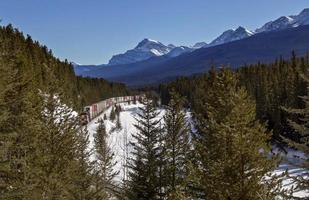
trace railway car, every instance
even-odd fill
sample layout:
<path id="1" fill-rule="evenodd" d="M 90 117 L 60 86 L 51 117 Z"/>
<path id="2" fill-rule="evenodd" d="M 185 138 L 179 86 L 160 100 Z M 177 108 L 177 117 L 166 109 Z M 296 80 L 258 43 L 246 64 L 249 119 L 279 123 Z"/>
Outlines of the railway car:
<path id="1" fill-rule="evenodd" d="M 80 118 L 81 124 L 85 125 L 93 119 L 98 116 L 110 107 L 116 104 L 124 102 L 135 101 L 140 101 L 143 97 L 143 95 L 137 95 L 133 96 L 129 96 L 115 97 L 104 100 L 93 104 L 89 106 L 84 107 L 84 109 L 82 113 L 80 114 Z"/>

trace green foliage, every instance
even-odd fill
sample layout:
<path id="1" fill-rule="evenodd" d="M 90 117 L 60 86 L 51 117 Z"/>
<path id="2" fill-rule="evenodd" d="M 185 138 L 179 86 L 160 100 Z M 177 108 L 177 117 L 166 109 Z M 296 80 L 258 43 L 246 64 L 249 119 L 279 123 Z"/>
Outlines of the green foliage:
<path id="1" fill-rule="evenodd" d="M 198 109 L 194 110 L 195 123 L 198 133 L 195 138 L 197 158 L 197 166 L 194 171 L 196 177 L 198 177 L 196 181 L 197 186 L 203 194 L 203 198 L 208 199 L 260 199 L 257 194 L 264 192 L 266 183 L 261 182 L 264 176 L 275 167 L 275 160 L 267 158 L 269 150 L 268 142 L 270 136 L 265 127 L 256 120 L 255 104 L 244 89 L 237 86 L 237 80 L 234 73 L 223 68 L 219 73 L 212 72 L 209 77 L 206 92 L 203 87 L 199 87 L 199 95 L 196 99 L 196 104 Z M 273 188 L 267 188 L 268 199 L 274 199 Z"/>
<path id="2" fill-rule="evenodd" d="M 161 121 L 156 119 L 159 113 L 156 110 L 151 100 L 147 98 L 143 101 L 144 107 L 140 108 L 142 113 L 138 113 L 137 124 L 134 125 L 138 131 L 132 135 L 136 142 L 132 143 L 133 149 L 133 157 L 129 164 L 130 171 L 129 169 L 128 191 L 127 195 L 129 199 L 159 199 L 160 193 L 160 180 L 158 175 L 159 171 L 161 154 L 160 141 L 161 128 L 159 126 Z"/>
<path id="3" fill-rule="evenodd" d="M 114 95 L 124 96 L 128 92 L 122 84 L 109 83 L 101 79 L 80 78 L 75 76 L 72 65 L 66 61 L 62 62 L 54 57 L 51 51 L 37 42 L 32 40 L 30 36 L 25 37 L 10 25 L 6 27 L 0 27 L 0 121 L 0 199 L 90 199 L 95 197 L 93 188 L 98 176 L 93 173 L 93 163 L 89 161 L 90 153 L 88 149 L 88 133 L 80 128 L 77 116 L 73 115 L 71 107 L 77 109 L 81 106 L 95 102 Z"/>
<path id="4" fill-rule="evenodd" d="M 70 184 L 62 190 L 67 190 L 67 195 L 66 199 L 77 200 L 87 200 L 96 199 L 97 192 L 93 188 L 94 183 L 96 178 L 93 172 L 95 168 L 94 161 L 90 162 L 90 157 L 92 152 L 88 149 L 89 145 L 89 136 L 88 132 L 86 128 L 80 128 L 77 133 L 75 137 L 76 143 L 75 151 L 74 160 L 70 162 L 70 165 L 68 171 Z"/>
<path id="5" fill-rule="evenodd" d="M 281 108 L 282 106 L 286 107 L 301 108 L 304 104 L 298 97 L 306 94 L 306 85 L 304 81 L 300 76 L 301 73 L 305 72 L 309 63 L 309 56 L 301 57 L 297 58 L 294 52 L 290 60 L 279 59 L 273 63 L 265 64 L 258 63 L 241 67 L 236 70 L 239 85 L 244 87 L 251 96 L 254 97 L 256 105 L 256 112 L 258 119 L 263 122 L 267 122 L 267 128 L 273 130 L 273 134 L 272 139 L 280 142 L 281 140 L 280 134 L 290 138 L 295 136 L 291 133 L 291 129 L 287 123 L 287 114 Z M 188 100 L 188 106 L 195 110 L 194 98 L 196 100 L 197 93 L 201 90 L 200 86 L 203 85 L 203 89 L 207 91 L 208 84 L 207 79 L 210 77 L 214 70 L 214 68 L 207 73 L 192 77 L 182 77 L 168 84 L 162 85 L 159 86 L 159 92 L 161 95 L 162 103 L 166 105 L 168 104 L 170 98 L 169 91 L 173 88 L 181 95 L 186 97 Z"/>
<path id="6" fill-rule="evenodd" d="M 292 137 L 298 139 L 292 139 L 284 138 L 284 140 L 289 146 L 298 150 L 302 152 L 306 155 L 308 155 L 309 153 L 309 134 L 308 130 L 309 126 L 309 98 L 308 94 L 309 90 L 309 80 L 308 71 L 306 74 L 302 75 L 303 80 L 306 82 L 307 86 L 307 95 L 305 96 L 301 96 L 300 98 L 303 102 L 304 105 L 303 108 L 296 109 L 290 108 L 286 108 L 285 111 L 287 111 L 290 115 L 289 125 L 292 127 L 295 132 L 293 133 L 298 137 Z M 309 188 L 309 178 L 305 176 L 297 175 L 299 176 L 292 176 L 291 178 L 297 183 L 297 187 L 293 189 L 298 190 L 308 190 Z M 306 170 L 309 170 L 309 160 L 307 159 L 302 159 L 300 163 L 299 163 L 295 165 Z"/>
<path id="7" fill-rule="evenodd" d="M 189 159 L 188 157 L 188 153 L 190 149 L 189 142 L 189 135 L 190 131 L 187 123 L 185 118 L 185 114 L 183 110 L 184 99 L 175 92 L 171 90 L 171 100 L 169 104 L 166 108 L 166 113 L 164 117 L 164 128 L 165 132 L 164 141 L 164 151 L 165 155 L 164 164 L 165 192 L 169 199 L 178 198 L 185 192 L 185 180 L 187 176 L 188 172 L 187 165 Z"/>
<path id="8" fill-rule="evenodd" d="M 101 199 L 108 199 L 116 192 L 114 180 L 115 176 L 120 172 L 114 171 L 114 167 L 117 163 L 113 161 L 114 157 L 114 153 L 113 153 L 108 145 L 107 140 L 108 135 L 107 134 L 104 122 L 101 118 L 98 122 L 99 124 L 96 132 L 95 139 L 95 153 L 97 162 L 96 163 L 96 168 L 95 172 L 96 176 L 95 189 L 100 200 Z"/>
<path id="9" fill-rule="evenodd" d="M 61 96 L 63 102 L 69 106 L 75 108 L 75 110 L 79 110 L 83 106 L 89 105 L 107 98 L 115 96 L 125 96 L 128 92 L 124 84 L 114 83 L 110 83 L 102 79 L 77 77 L 74 72 L 73 66 L 66 60 L 63 62 L 53 56 L 52 52 L 46 46 L 40 45 L 38 41 L 33 41 L 30 36 L 25 37 L 23 33 L 14 28 L 10 25 L 4 27 L 0 27 L 0 43 L 1 41 L 0 51 L 1 55 L 9 55 L 2 58 L 1 62 L 7 65 L 3 67 L 8 67 L 10 64 L 17 68 L 24 74 L 31 74 L 31 78 L 35 83 L 37 88 L 45 92 L 49 86 L 49 78 L 53 77 L 54 82 L 61 91 L 56 91 L 63 94 Z M 1 87 L 4 81 L 0 81 L 0 89 Z"/>

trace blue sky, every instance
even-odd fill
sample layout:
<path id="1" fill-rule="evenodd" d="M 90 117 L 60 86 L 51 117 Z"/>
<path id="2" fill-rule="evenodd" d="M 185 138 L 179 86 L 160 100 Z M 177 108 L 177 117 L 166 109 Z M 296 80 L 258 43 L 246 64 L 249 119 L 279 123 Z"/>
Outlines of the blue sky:
<path id="1" fill-rule="evenodd" d="M 0 16 L 3 24 L 11 23 L 27 34 L 31 35 L 33 39 L 37 40 L 51 48 L 55 55 L 62 59 L 66 58 L 71 61 L 83 64 L 100 64 L 108 62 L 111 56 L 134 47 L 144 38 L 151 38 L 167 44 L 172 43 L 176 45 L 190 45 L 200 41 L 210 41 L 227 29 L 236 28 L 240 25 L 252 30 L 267 22 L 283 15 L 297 14 L 304 8 L 309 7 L 309 0 L 301 0 L 230 0 L 1 0 L 0 9 Z"/>

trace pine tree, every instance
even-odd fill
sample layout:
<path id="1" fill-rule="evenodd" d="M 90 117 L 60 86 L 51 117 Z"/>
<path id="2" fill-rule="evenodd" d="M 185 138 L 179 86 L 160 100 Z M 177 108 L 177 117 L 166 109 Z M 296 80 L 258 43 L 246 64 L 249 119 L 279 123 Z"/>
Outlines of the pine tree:
<path id="1" fill-rule="evenodd" d="M 214 73 L 210 76 L 209 81 L 210 86 L 206 92 L 200 94 L 197 99 L 200 110 L 195 110 L 195 125 L 198 131 L 198 135 L 195 138 L 196 143 L 197 165 L 194 176 L 197 177 L 196 182 L 204 199 L 241 199 L 245 200 L 250 199 L 260 199 L 259 195 L 267 193 L 267 199 L 274 199 L 275 192 L 278 192 L 278 188 L 270 188 L 266 182 L 262 182 L 264 176 L 268 174 L 275 166 L 274 160 L 267 158 L 270 149 L 267 143 L 270 138 L 270 136 L 265 127 L 256 120 L 256 112 L 255 105 L 244 89 L 237 86 L 237 81 L 235 75 L 230 70 L 222 69 L 218 74 Z"/>
<path id="2" fill-rule="evenodd" d="M 291 139 L 287 138 L 283 138 L 283 139 L 289 146 L 298 150 L 306 154 L 307 156 L 309 153 L 309 135 L 308 133 L 309 121 L 309 78 L 308 74 L 303 74 L 302 77 L 305 82 L 306 82 L 307 86 L 307 95 L 305 96 L 299 97 L 303 100 L 304 107 L 299 109 L 294 109 L 290 108 L 290 109 L 285 108 L 285 111 L 292 115 L 290 120 L 289 121 L 289 125 L 293 128 L 294 132 L 293 132 L 296 137 L 295 136 Z M 292 176 L 291 178 L 297 183 L 297 187 L 294 188 L 295 191 L 300 190 L 308 190 L 309 188 L 309 178 L 305 176 L 301 175 L 297 175 L 299 176 Z M 298 163 L 292 163 L 299 167 L 304 169 L 307 170 L 309 169 L 309 160 L 307 159 L 301 159 L 301 162 L 297 164 Z M 293 138 L 297 138 L 298 139 L 293 139 Z"/>
<path id="3" fill-rule="evenodd" d="M 53 93 L 53 89 L 51 89 L 48 94 L 42 94 L 44 98 L 43 105 L 44 110 L 42 111 L 41 120 L 44 126 L 40 127 L 41 131 L 36 133 L 35 137 L 33 139 L 34 146 L 29 159 L 31 159 L 28 164 L 29 170 L 29 178 L 33 184 L 33 187 L 31 192 L 32 198 L 39 199 L 63 199 L 68 196 L 67 191 L 71 186 L 71 179 L 72 175 L 70 170 L 72 165 L 76 158 L 77 134 L 79 131 L 79 126 L 78 119 L 72 114 L 72 110 L 68 108 L 61 103 L 57 94 Z"/>
<path id="4" fill-rule="evenodd" d="M 87 200 L 96 199 L 96 192 L 93 188 L 94 183 L 95 179 L 95 174 L 93 174 L 94 167 L 94 161 L 90 161 L 90 157 L 92 153 L 91 149 L 89 149 L 89 136 L 88 132 L 85 127 L 80 129 L 76 136 L 75 160 L 71 164 L 68 172 L 70 176 L 70 184 L 67 188 L 68 195 L 67 199 L 78 200 Z"/>
<path id="5" fill-rule="evenodd" d="M 109 117 L 111 121 L 114 121 L 116 117 L 116 115 L 114 107 L 112 107 L 112 109 L 110 113 L 110 117 Z"/>
<path id="6" fill-rule="evenodd" d="M 187 169 L 186 167 L 188 159 L 189 145 L 189 130 L 188 125 L 185 118 L 185 114 L 183 110 L 184 99 L 177 94 L 173 89 L 171 92 L 171 99 L 169 104 L 166 108 L 166 113 L 164 117 L 164 131 L 165 129 L 164 143 L 165 157 L 166 157 L 164 173 L 166 178 L 167 179 L 165 183 L 166 187 L 166 194 L 169 199 L 175 199 L 175 195 L 179 195 L 180 193 L 184 193 L 185 184 L 185 180 L 187 175 Z"/>
<path id="7" fill-rule="evenodd" d="M 137 132 L 133 134 L 133 138 L 137 141 L 131 144 L 133 147 L 133 157 L 129 165 L 128 195 L 127 194 L 128 198 L 136 200 L 141 199 L 158 199 L 160 195 L 159 181 L 159 177 L 158 172 L 160 162 L 161 150 L 159 146 L 160 141 L 160 137 L 161 131 L 159 126 L 160 120 L 156 119 L 159 114 L 150 99 L 145 99 L 143 102 L 144 107 L 140 108 L 142 113 L 138 113 L 137 123 L 135 125 Z"/>
<path id="8" fill-rule="evenodd" d="M 40 102 L 41 100 L 38 95 L 38 90 L 34 87 L 34 83 L 29 77 L 27 73 L 23 72 L 24 64 L 22 60 L 17 56 L 13 55 L 6 55 L 5 53 L 0 56 L 0 74 L 2 78 L 0 82 L 0 106 L 1 110 L 0 115 L 0 198 L 3 199 L 22 198 L 26 199 L 27 197 L 26 191 L 30 186 L 31 184 L 28 180 L 28 169 L 27 158 L 30 153 L 31 155 L 31 144 L 33 144 L 33 135 L 37 129 L 38 125 L 37 117 L 41 111 Z"/>
<path id="9" fill-rule="evenodd" d="M 95 141 L 95 153 L 97 162 L 96 163 L 96 168 L 95 172 L 96 176 L 95 189 L 97 193 L 97 199 L 109 199 L 115 191 L 115 185 L 114 180 L 115 176 L 120 172 L 114 171 L 114 167 L 117 163 L 113 161 L 114 157 L 114 154 L 108 145 L 107 138 L 108 137 L 103 119 L 99 119 L 94 141 Z"/>
<path id="10" fill-rule="evenodd" d="M 24 176 L 24 149 L 20 140 L 23 134 L 23 123 L 22 106 L 24 105 L 25 85 L 20 69 L 17 68 L 15 61 L 16 57 L 11 57 L 14 61 L 8 63 L 8 59 L 1 55 L 0 60 L 0 73 L 1 77 L 0 92 L 0 106 L 1 110 L 0 115 L 0 195 L 1 199 L 21 198 L 23 195 L 20 186 Z"/>
<path id="11" fill-rule="evenodd" d="M 122 128 L 120 119 L 120 115 L 117 116 L 116 124 L 116 128 L 117 130 L 121 130 Z"/>

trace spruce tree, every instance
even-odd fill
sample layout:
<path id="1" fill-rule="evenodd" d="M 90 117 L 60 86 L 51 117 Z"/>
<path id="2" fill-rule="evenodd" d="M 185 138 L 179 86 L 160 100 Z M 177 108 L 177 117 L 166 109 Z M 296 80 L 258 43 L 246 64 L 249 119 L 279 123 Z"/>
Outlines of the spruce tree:
<path id="1" fill-rule="evenodd" d="M 188 125 L 185 118 L 185 114 L 183 110 L 184 98 L 183 98 L 173 90 L 171 92 L 171 99 L 169 104 L 166 108 L 166 113 L 164 117 L 164 128 L 165 134 L 164 138 L 165 162 L 165 167 L 164 172 L 166 180 L 165 185 L 165 192 L 168 199 L 175 199 L 175 194 L 176 196 L 180 193 L 184 193 L 185 187 L 185 181 L 187 174 L 187 170 L 186 166 L 188 161 L 189 143 L 189 130 Z"/>
<path id="2" fill-rule="evenodd" d="M 79 131 L 79 125 L 78 120 L 74 115 L 71 109 L 62 104 L 57 93 L 54 93 L 54 88 L 51 86 L 48 94 L 41 94 L 43 97 L 43 109 L 41 112 L 41 121 L 44 126 L 40 127 L 41 131 L 37 132 L 33 140 L 34 145 L 31 155 L 28 167 L 29 167 L 29 174 L 31 182 L 33 182 L 32 194 L 32 198 L 39 199 L 63 199 L 69 196 L 67 191 L 71 186 L 71 178 L 72 176 L 71 171 L 72 162 L 75 162 L 77 146 L 77 135 Z"/>
<path id="3" fill-rule="evenodd" d="M 17 67 L 16 58 L 15 56 L 7 58 L 7 56 L 1 55 L 0 60 L 0 73 L 1 77 L 0 86 L 0 159 L 0 195 L 1 199 L 21 198 L 23 197 L 21 183 L 24 179 L 24 150 L 25 152 L 21 139 L 23 135 L 23 130 L 24 126 L 23 122 L 25 115 L 23 107 L 25 99 L 26 87 L 21 70 Z"/>
<path id="4" fill-rule="evenodd" d="M 129 168 L 128 193 L 128 198 L 133 200 L 144 199 L 159 199 L 160 194 L 159 173 L 160 158 L 162 150 L 160 148 L 160 137 L 161 131 L 159 126 L 160 120 L 156 119 L 159 114 L 150 99 L 145 99 L 143 102 L 143 107 L 140 108 L 141 112 L 137 114 L 138 118 L 136 119 L 137 123 L 135 126 L 137 130 L 133 135 L 135 142 L 132 142 L 133 152 L 132 151 L 133 156 L 129 164 Z"/>
<path id="5" fill-rule="evenodd" d="M 112 108 L 112 109 L 110 113 L 110 117 L 109 117 L 111 121 L 114 121 L 116 117 L 116 115 L 115 110 L 113 105 Z"/>
<path id="6" fill-rule="evenodd" d="M 86 128 L 83 127 L 79 129 L 76 135 L 75 158 L 70 164 L 68 172 L 70 176 L 69 181 L 70 179 L 70 184 L 66 188 L 68 195 L 67 199 L 78 200 L 87 200 L 96 199 L 95 197 L 96 192 L 93 188 L 95 178 L 95 174 L 93 174 L 94 167 L 94 161 L 90 161 L 90 157 L 92 153 L 91 149 L 89 149 L 89 136 L 88 132 Z"/>
<path id="7" fill-rule="evenodd" d="M 274 199 L 278 188 L 276 184 L 272 189 L 268 183 L 261 180 L 276 166 L 274 160 L 268 158 L 269 148 L 268 142 L 270 135 L 264 126 L 256 120 L 256 111 L 255 104 L 244 89 L 237 86 L 237 81 L 235 75 L 230 70 L 222 69 L 218 74 L 215 72 L 209 76 L 209 87 L 206 92 L 199 93 L 197 99 L 200 110 L 195 110 L 195 123 L 198 133 L 195 138 L 195 142 L 197 157 L 197 165 L 195 168 L 195 174 L 197 186 L 200 190 L 199 195 L 202 194 L 202 198 L 223 200 L 230 199 L 238 199 L 249 200 L 260 199 L 260 194 L 266 194 L 267 199 Z"/>
<path id="8" fill-rule="evenodd" d="M 95 136 L 94 135 L 95 147 L 96 166 L 95 170 L 96 178 L 95 185 L 95 189 L 97 193 L 97 199 L 107 199 L 111 198 L 113 194 L 116 190 L 114 180 L 115 176 L 120 172 L 115 171 L 114 168 L 117 163 L 113 161 L 114 157 L 114 154 L 108 145 L 107 137 L 108 137 L 105 126 L 104 121 L 101 119 L 98 120 L 98 125 Z"/>
<path id="9" fill-rule="evenodd" d="M 31 187 L 32 183 L 29 180 L 29 168 L 28 163 L 33 147 L 33 136 L 39 128 L 39 122 L 38 117 L 41 111 L 40 102 L 41 100 L 38 95 L 38 91 L 28 73 L 23 72 L 24 64 L 23 62 L 18 56 L 2 54 L 0 57 L 0 74 L 2 78 L 0 82 L 0 106 L 1 110 L 0 115 L 0 199 L 7 199 L 20 198 L 27 199 L 27 192 Z"/>
<path id="10" fill-rule="evenodd" d="M 122 128 L 120 119 L 120 115 L 117 116 L 116 124 L 116 128 L 117 130 L 121 130 Z"/>
<path id="11" fill-rule="evenodd" d="M 288 138 L 283 138 L 284 141 L 291 147 L 304 153 L 305 155 L 309 155 L 309 136 L 308 132 L 309 122 L 309 78 L 308 73 L 302 75 L 303 80 L 307 83 L 307 95 L 300 97 L 303 102 L 303 108 L 296 109 L 288 108 L 284 108 L 290 115 L 289 125 L 293 128 L 294 132 L 293 133 L 294 137 Z M 297 187 L 294 188 L 295 191 L 302 190 L 309 190 L 309 177 L 302 175 L 292 176 L 290 177 L 297 183 Z M 306 170 L 309 170 L 309 159 L 300 158 L 302 162 L 296 163 L 292 163 L 295 165 Z"/>

